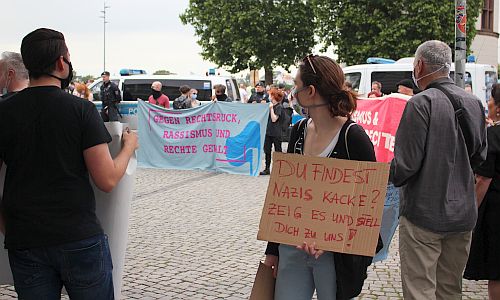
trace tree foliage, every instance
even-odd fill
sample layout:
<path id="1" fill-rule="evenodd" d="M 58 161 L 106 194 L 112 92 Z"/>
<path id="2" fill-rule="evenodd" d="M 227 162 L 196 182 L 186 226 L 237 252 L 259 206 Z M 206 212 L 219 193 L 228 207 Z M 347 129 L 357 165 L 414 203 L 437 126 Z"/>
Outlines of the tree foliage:
<path id="1" fill-rule="evenodd" d="M 277 66 L 287 68 L 301 58 L 308 54 L 315 45 L 314 34 L 315 27 L 314 16 L 310 1 L 298 0 L 230 0 L 190 0 L 189 8 L 180 16 L 182 23 L 192 25 L 198 38 L 198 43 L 202 48 L 202 57 L 215 63 L 220 67 L 226 67 L 232 72 L 237 72 L 248 68 L 257 69 L 263 67 L 266 71 L 266 83 L 272 82 L 272 69 Z"/>
<path id="2" fill-rule="evenodd" d="M 415 0 L 344 0 L 340 1 L 324 0 L 312 0 L 318 27 L 317 34 L 326 47 L 334 44 L 339 61 L 350 65 L 364 63 L 368 57 L 383 57 L 397 59 L 404 57 L 413 56 L 416 49 L 423 41 L 435 39 L 440 40 L 450 45 L 454 45 L 455 35 L 455 2 L 448 0 L 443 1 Z M 467 43 L 468 49 L 476 33 L 475 26 L 483 1 L 479 0 L 467 0 Z"/>

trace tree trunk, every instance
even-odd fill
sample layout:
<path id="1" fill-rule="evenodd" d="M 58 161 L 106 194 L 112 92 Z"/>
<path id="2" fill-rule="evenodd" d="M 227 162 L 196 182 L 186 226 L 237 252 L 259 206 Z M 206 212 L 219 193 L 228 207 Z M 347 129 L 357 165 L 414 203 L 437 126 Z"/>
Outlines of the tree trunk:
<path id="1" fill-rule="evenodd" d="M 273 69 L 269 66 L 265 67 L 264 66 L 265 74 L 265 83 L 266 85 L 270 85 L 273 84 Z"/>

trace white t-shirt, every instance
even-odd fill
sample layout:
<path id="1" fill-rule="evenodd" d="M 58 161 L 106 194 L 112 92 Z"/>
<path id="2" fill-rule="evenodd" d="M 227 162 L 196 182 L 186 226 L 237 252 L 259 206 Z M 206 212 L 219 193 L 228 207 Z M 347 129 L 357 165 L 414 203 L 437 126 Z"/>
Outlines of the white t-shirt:
<path id="1" fill-rule="evenodd" d="M 333 138 L 329 144 L 318 156 L 321 157 L 330 157 L 331 152 L 332 152 L 336 145 L 339 139 L 340 133 L 341 130 L 339 130 L 335 136 Z M 305 129 L 304 136 L 304 141 L 307 134 L 307 126 Z M 308 127 L 312 121 L 312 119 L 309 119 L 308 122 Z"/>
<path id="2" fill-rule="evenodd" d="M 239 90 L 241 98 L 241 102 L 243 103 L 247 103 L 248 99 L 248 94 L 246 90 L 242 88 L 239 88 Z"/>

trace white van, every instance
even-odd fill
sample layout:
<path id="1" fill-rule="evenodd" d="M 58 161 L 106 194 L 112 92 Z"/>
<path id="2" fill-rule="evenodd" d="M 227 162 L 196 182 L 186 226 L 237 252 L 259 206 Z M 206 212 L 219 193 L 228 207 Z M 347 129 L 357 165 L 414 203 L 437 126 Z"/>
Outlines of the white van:
<path id="1" fill-rule="evenodd" d="M 403 79 L 412 79 L 413 62 L 414 58 L 403 58 L 391 64 L 370 64 L 356 65 L 343 68 L 345 74 L 346 80 L 352 83 L 354 89 L 362 96 L 366 96 L 371 90 L 371 82 L 376 81 L 382 82 L 382 94 L 389 94 L 397 91 L 396 83 Z M 497 70 L 495 66 L 481 64 L 467 63 L 465 81 L 472 86 L 472 91 L 478 98 L 482 100 L 483 104 L 487 107 L 486 103 L 490 97 L 492 85 L 497 82 Z M 450 76 L 452 79 L 454 76 L 454 64 L 452 64 Z"/>
<path id="2" fill-rule="evenodd" d="M 122 95 L 123 101 L 135 101 L 138 99 L 147 100 L 151 92 L 151 84 L 157 80 L 163 84 L 162 91 L 171 101 L 180 96 L 179 87 L 183 85 L 187 85 L 198 90 L 198 95 L 197 99 L 203 103 L 211 100 L 213 93 L 213 86 L 217 84 L 222 84 L 226 86 L 226 94 L 234 101 L 240 101 L 240 96 L 238 87 L 235 79 L 229 76 L 204 76 L 188 75 L 184 76 L 178 75 L 134 75 L 130 76 L 111 77 L 110 80 L 118 85 Z M 100 89 L 102 85 L 102 79 L 98 79 L 88 87 L 93 94 L 95 101 L 100 101 L 99 97 Z"/>
<path id="3" fill-rule="evenodd" d="M 184 76 L 178 75 L 134 75 L 130 76 L 110 77 L 110 81 L 118 85 L 122 96 L 122 102 L 118 106 L 121 116 L 120 121 L 124 123 L 129 123 L 131 129 L 137 129 L 137 99 L 141 99 L 147 101 L 151 92 L 151 84 L 156 81 L 162 82 L 162 92 L 170 98 L 170 107 L 172 107 L 173 100 L 181 95 L 179 88 L 183 85 L 187 85 L 198 90 L 197 100 L 202 104 L 207 103 L 211 103 L 211 98 L 214 94 L 213 86 L 217 84 L 222 84 L 226 86 L 226 94 L 234 101 L 240 102 L 240 95 L 236 80 L 229 76 L 204 76 L 188 75 Z M 94 103 L 100 112 L 102 105 L 100 97 L 100 89 L 103 83 L 101 78 L 91 84 L 89 88 L 94 98 Z"/>

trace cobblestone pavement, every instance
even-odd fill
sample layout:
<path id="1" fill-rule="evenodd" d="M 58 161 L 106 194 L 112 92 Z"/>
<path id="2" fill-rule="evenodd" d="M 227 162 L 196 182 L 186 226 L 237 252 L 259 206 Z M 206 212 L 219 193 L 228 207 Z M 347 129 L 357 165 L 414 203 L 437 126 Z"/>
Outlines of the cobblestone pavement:
<path id="1" fill-rule="evenodd" d="M 268 176 L 253 177 L 193 171 L 140 169 L 137 174 L 136 185 L 136 196 L 133 202 L 130 219 L 129 238 L 122 295 L 126 299 L 248 299 L 259 260 L 262 259 L 266 243 L 256 239 L 261 210 L 269 178 Z M 373 265 L 369 270 L 369 275 L 359 299 L 402 299 L 401 283 L 400 278 L 396 236 L 391 246 L 391 254 L 388 260 Z M 487 299 L 487 287 L 485 282 L 464 281 L 464 299 Z M 0 299 L 11 299 L 16 297 L 12 287 L 0 286 Z"/>

